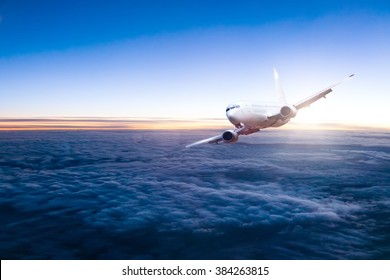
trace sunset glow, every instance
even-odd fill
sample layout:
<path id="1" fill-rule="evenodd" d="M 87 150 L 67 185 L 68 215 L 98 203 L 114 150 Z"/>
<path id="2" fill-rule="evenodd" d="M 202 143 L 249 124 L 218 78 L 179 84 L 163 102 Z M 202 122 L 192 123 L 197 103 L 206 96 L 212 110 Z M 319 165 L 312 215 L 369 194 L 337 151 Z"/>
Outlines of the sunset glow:
<path id="1" fill-rule="evenodd" d="M 0 119 L 0 131 L 20 130 L 194 130 L 223 129 L 228 129 L 231 125 L 226 119 L 201 119 L 197 120 L 189 119 L 182 119 L 178 120 L 172 119 L 126 119 L 112 118 L 108 119 L 98 118 L 59 118 L 55 119 Z M 275 128 L 270 128 L 270 130 L 288 130 L 292 129 L 305 130 L 390 130 L 390 126 L 383 124 L 379 124 L 375 125 L 371 124 L 352 124 L 313 122 L 293 121 L 283 127 Z"/>
<path id="2" fill-rule="evenodd" d="M 118 119 L 113 118 L 109 119 L 97 118 L 71 119 L 73 118 L 59 118 L 57 119 L 0 119 L 0 130 L 83 130 L 168 130 L 213 129 L 222 128 L 227 126 L 226 120 L 185 120 L 161 119 L 157 120 L 149 119 Z"/>

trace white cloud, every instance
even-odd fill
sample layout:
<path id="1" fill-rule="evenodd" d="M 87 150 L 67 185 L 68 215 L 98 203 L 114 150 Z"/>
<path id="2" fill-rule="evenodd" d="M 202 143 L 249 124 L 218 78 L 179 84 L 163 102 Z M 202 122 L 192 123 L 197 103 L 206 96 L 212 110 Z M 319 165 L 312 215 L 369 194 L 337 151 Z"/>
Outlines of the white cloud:
<path id="1" fill-rule="evenodd" d="M 0 144 L 0 185 L 6 187 L 0 188 L 0 221 L 3 225 L 2 240 L 25 240 L 30 249 L 24 252 L 25 257 L 70 258 L 145 258 L 332 258 L 380 258 L 380 241 L 386 241 L 390 209 L 388 188 L 382 184 L 390 179 L 386 168 L 388 148 L 370 145 L 370 139 L 365 140 L 366 145 L 318 144 L 314 147 L 297 144 L 302 137 L 297 134 L 286 139 L 280 132 L 271 133 L 263 138 L 251 139 L 258 144 L 205 146 L 200 149 L 177 151 L 177 138 L 191 139 L 192 135 L 169 132 L 123 132 L 26 132 L 2 133 Z M 0 244 L 1 253 L 18 258 L 18 241 Z M 379 153 L 380 159 L 372 170 L 358 159 L 350 160 L 350 156 L 376 157 Z M 348 144 L 355 134 L 348 136 L 340 132 L 338 136 L 331 133 L 327 137 L 339 137 Z M 335 161 L 329 156 L 323 156 L 323 149 L 345 159 Z M 270 136 L 275 140 L 272 144 L 265 144 Z M 296 173 L 289 164 L 295 162 Z M 144 139 L 142 143 L 134 143 L 140 138 Z M 304 151 L 304 157 L 298 156 Z"/>

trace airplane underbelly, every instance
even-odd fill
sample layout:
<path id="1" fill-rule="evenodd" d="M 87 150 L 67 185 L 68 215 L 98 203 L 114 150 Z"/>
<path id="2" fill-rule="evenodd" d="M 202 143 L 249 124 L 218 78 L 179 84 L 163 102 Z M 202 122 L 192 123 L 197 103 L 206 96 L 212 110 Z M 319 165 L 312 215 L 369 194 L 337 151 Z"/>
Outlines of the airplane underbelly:
<path id="1" fill-rule="evenodd" d="M 286 119 L 282 120 L 284 119 L 280 119 L 278 120 L 271 125 L 269 126 L 272 127 L 279 127 L 289 122 L 290 119 Z"/>
<path id="2" fill-rule="evenodd" d="M 253 113 L 248 113 L 243 116 L 242 121 L 243 124 L 248 127 L 261 127 L 266 124 L 268 119 L 266 115 L 259 114 Z"/>

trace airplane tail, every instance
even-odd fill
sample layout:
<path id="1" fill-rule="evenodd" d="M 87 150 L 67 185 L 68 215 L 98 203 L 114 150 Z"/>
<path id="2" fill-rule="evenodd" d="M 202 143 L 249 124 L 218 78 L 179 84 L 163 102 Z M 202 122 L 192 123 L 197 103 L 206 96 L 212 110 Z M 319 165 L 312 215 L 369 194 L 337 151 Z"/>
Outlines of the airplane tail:
<path id="1" fill-rule="evenodd" d="M 282 104 L 287 104 L 287 102 L 282 86 L 280 82 L 279 75 L 276 69 L 277 68 L 274 68 L 274 72 L 275 86 L 276 92 L 278 96 L 279 100 Z"/>

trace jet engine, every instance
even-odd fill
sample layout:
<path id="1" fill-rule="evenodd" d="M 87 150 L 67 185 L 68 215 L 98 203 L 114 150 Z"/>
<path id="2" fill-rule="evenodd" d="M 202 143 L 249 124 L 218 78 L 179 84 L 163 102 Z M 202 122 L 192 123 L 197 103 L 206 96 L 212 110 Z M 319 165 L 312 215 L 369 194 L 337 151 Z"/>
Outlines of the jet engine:
<path id="1" fill-rule="evenodd" d="M 235 131 L 231 130 L 228 130 L 224 132 L 223 131 L 222 138 L 225 143 L 233 143 L 237 141 L 238 139 L 238 135 Z"/>
<path id="2" fill-rule="evenodd" d="M 280 109 L 280 114 L 282 117 L 288 119 L 286 118 L 291 118 L 295 117 L 297 113 L 297 109 L 293 106 L 286 106 L 288 105 L 284 106 Z"/>

